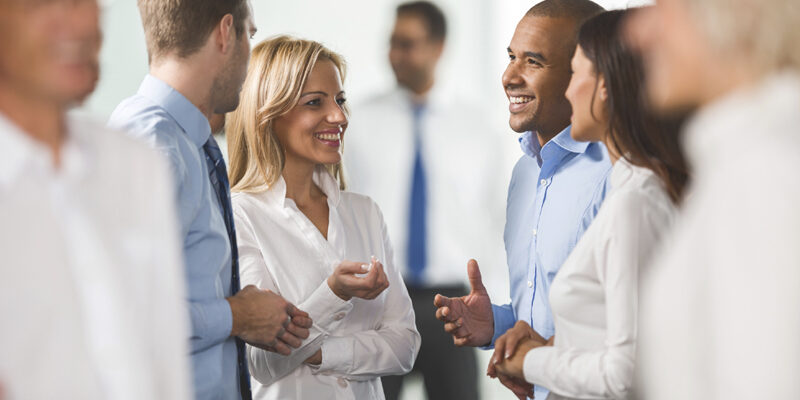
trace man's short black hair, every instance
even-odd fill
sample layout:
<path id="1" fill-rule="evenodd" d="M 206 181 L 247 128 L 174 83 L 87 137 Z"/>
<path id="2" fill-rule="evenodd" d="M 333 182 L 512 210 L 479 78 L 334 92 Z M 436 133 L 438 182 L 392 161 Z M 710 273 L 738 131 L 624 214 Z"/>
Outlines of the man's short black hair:
<path id="1" fill-rule="evenodd" d="M 590 0 L 545 0 L 530 8 L 526 14 L 526 16 L 557 18 L 566 18 L 571 19 L 577 22 L 578 28 L 585 21 L 594 16 L 604 11 L 604 8 Z"/>
<path id="2" fill-rule="evenodd" d="M 401 4 L 397 8 L 397 17 L 404 15 L 413 15 L 422 19 L 428 28 L 429 37 L 434 40 L 443 41 L 446 36 L 446 20 L 444 14 L 439 7 L 428 1 L 415 1 Z"/>

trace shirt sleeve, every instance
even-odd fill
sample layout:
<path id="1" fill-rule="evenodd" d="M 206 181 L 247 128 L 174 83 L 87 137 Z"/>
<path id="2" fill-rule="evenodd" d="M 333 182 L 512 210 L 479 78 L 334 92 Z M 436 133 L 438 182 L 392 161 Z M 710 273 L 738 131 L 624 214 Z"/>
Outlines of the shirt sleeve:
<path id="1" fill-rule="evenodd" d="M 375 207 L 383 236 L 384 256 L 383 262 L 390 285 L 380 296 L 384 296 L 383 318 L 378 329 L 367 330 L 344 336 L 327 336 L 322 343 L 322 362 L 319 368 L 314 369 L 314 373 L 339 376 L 352 380 L 365 381 L 388 375 L 401 375 L 409 372 L 412 368 L 420 347 L 421 339 L 415 324 L 415 317 L 411 301 L 399 271 L 395 266 L 393 251 L 385 224 L 379 210 Z"/>
<path id="2" fill-rule="evenodd" d="M 319 286 L 306 300 L 296 306 L 309 314 L 313 322 L 309 337 L 303 341 L 299 348 L 293 349 L 288 357 L 249 345 L 245 346 L 251 375 L 263 385 L 270 385 L 303 365 L 304 361 L 320 349 L 324 336 L 339 326 L 344 318 L 352 309 L 352 302 L 343 300 L 334 294 L 325 280 Z M 240 207 L 234 204 L 234 216 L 237 229 L 237 238 L 242 286 L 251 285 L 280 294 L 277 286 L 271 276 L 253 231 L 253 227 Z"/>
<path id="3" fill-rule="evenodd" d="M 494 323 L 494 332 L 491 341 L 488 345 L 479 347 L 484 350 L 492 350 L 494 347 L 495 341 L 509 329 L 513 327 L 517 320 L 513 308 L 512 304 L 497 305 L 492 304 L 493 317 Z"/>
<path id="4" fill-rule="evenodd" d="M 191 398 L 190 367 L 187 340 L 189 325 L 185 305 L 185 288 L 181 247 L 172 198 L 173 190 L 167 171 L 166 163 L 154 162 L 153 185 L 152 206 L 147 209 L 152 213 L 152 232 L 154 276 L 152 280 L 151 323 L 151 334 L 150 343 L 153 343 L 151 373 L 156 383 L 156 392 L 159 399 L 171 399 L 182 400 Z"/>
<path id="5" fill-rule="evenodd" d="M 599 243 L 592 243 L 592 261 L 595 265 L 598 279 L 605 292 L 606 322 L 606 338 L 604 347 L 597 349 L 585 349 L 558 346 L 558 332 L 556 332 L 556 346 L 535 348 L 525 356 L 523 372 L 527 381 L 545 387 L 563 396 L 585 398 L 626 398 L 633 382 L 638 303 L 638 276 L 640 267 L 647 261 L 662 232 L 671 222 L 670 214 L 659 210 L 659 205 L 646 203 L 642 196 L 631 194 L 618 194 L 613 208 L 604 208 L 602 212 L 608 212 L 606 221 L 613 220 L 613 224 L 607 224 Z"/>

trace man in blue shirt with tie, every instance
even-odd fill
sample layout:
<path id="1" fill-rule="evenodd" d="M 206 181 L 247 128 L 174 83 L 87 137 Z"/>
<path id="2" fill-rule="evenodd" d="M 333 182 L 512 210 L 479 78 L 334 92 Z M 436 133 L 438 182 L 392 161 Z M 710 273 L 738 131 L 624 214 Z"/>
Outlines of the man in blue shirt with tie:
<path id="1" fill-rule="evenodd" d="M 137 94 L 123 101 L 112 114 L 109 124 L 143 138 L 165 155 L 171 164 L 182 237 L 188 293 L 188 309 L 191 319 L 191 355 L 193 367 L 195 398 L 200 399 L 251 399 L 244 342 L 284 354 L 290 354 L 290 347 L 298 347 L 307 336 L 311 321 L 306 313 L 300 311 L 276 294 L 249 286 L 240 291 L 237 251 L 226 168 L 220 149 L 211 134 L 209 119 L 212 115 L 233 111 L 238 105 L 240 92 L 246 73 L 250 50 L 249 40 L 256 31 L 248 0 L 138 0 L 139 7 L 145 31 L 150 61 L 150 74 L 146 76 Z"/>
<path id="2" fill-rule="evenodd" d="M 437 318 L 446 323 L 444 329 L 452 334 L 456 345 L 492 347 L 495 340 L 518 321 L 525 321 L 545 338 L 552 337 L 555 332 L 548 298 L 550 285 L 562 264 L 596 215 L 605 196 L 607 176 L 611 167 L 605 147 L 598 143 L 575 142 L 570 135 L 571 107 L 564 95 L 571 79 L 571 59 L 576 47 L 576 34 L 582 22 L 604 9 L 589 0 L 546 0 L 532 7 L 520 21 L 508 48 L 509 63 L 501 80 L 510 102 L 510 128 L 521 133 L 520 142 L 524 154 L 515 166 L 509 187 L 504 238 L 508 263 L 512 304 L 493 305 L 482 283 L 477 263 L 471 260 L 467 268 L 473 291 L 468 296 L 453 298 L 436 296 Z M 501 381 L 518 396 L 533 396 L 531 384 L 501 376 Z M 535 387 L 535 398 L 544 399 L 548 393 L 546 388 Z"/>

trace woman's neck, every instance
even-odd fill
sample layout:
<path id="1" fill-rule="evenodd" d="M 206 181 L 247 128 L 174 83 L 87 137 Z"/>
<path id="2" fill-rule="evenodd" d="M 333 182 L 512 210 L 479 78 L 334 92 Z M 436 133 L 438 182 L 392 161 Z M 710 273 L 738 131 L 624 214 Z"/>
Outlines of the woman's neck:
<path id="1" fill-rule="evenodd" d="M 315 164 L 296 161 L 287 156 L 282 175 L 286 184 L 286 197 L 292 199 L 299 207 L 325 196 L 313 180 L 313 176 L 316 166 Z"/>
<path id="2" fill-rule="evenodd" d="M 603 143 L 607 149 L 610 161 L 613 167 L 616 163 L 621 157 L 620 152 L 614 144 L 612 139 L 612 135 L 608 134 L 603 141 Z"/>

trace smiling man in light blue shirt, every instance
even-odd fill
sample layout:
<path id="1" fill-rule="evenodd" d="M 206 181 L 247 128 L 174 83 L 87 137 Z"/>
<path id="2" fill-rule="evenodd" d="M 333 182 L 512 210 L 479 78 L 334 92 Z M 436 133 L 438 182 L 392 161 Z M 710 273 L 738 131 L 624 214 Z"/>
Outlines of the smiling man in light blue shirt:
<path id="1" fill-rule="evenodd" d="M 459 298 L 436 297 L 437 315 L 458 345 L 492 347 L 496 339 L 519 321 L 525 321 L 544 337 L 549 339 L 555 332 L 548 298 L 550 285 L 565 260 L 598 212 L 607 190 L 607 178 L 611 168 L 606 149 L 600 143 L 577 143 L 570 135 L 571 107 L 565 96 L 571 76 L 570 62 L 576 46 L 577 31 L 582 22 L 604 9 L 589 0 L 546 0 L 532 7 L 518 24 L 508 49 L 509 63 L 501 81 L 509 98 L 510 127 L 521 134 L 520 143 L 524 154 L 515 166 L 509 187 L 504 237 L 510 281 L 511 304 L 493 306 L 482 283 L 477 263 L 472 260 L 467 268 L 472 288 L 470 295 Z M 502 383 L 518 395 L 532 397 L 547 398 L 548 390 L 513 378 L 499 376 Z"/>
<path id="2" fill-rule="evenodd" d="M 187 309 L 191 318 L 191 357 L 193 369 L 195 399 L 251 399 L 250 384 L 244 342 L 287 355 L 292 347 L 299 347 L 312 323 L 307 314 L 296 309 L 277 294 L 250 286 L 240 290 L 236 241 L 226 168 L 220 149 L 211 134 L 209 116 L 234 110 L 238 105 L 240 92 L 246 73 L 250 50 L 249 38 L 255 33 L 249 2 L 245 0 L 139 0 L 150 60 L 150 71 L 135 95 L 123 101 L 112 114 L 109 124 L 143 139 L 164 154 L 171 164 L 183 247 L 188 293 Z"/>

